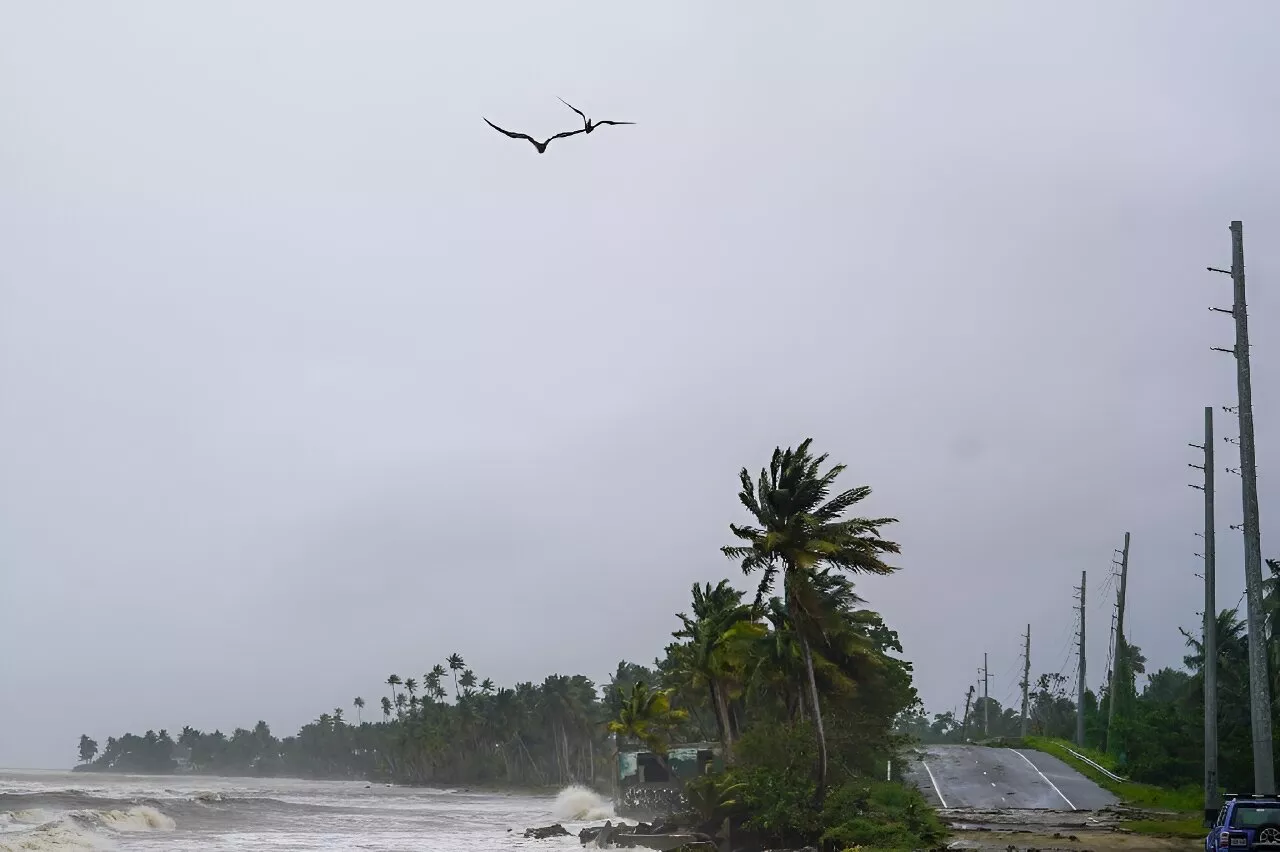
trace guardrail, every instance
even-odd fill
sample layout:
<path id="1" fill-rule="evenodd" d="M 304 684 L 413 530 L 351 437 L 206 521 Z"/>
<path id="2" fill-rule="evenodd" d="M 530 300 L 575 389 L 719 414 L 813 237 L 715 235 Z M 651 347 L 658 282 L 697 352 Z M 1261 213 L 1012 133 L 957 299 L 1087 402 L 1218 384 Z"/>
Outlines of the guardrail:
<path id="1" fill-rule="evenodd" d="M 1125 783 L 1128 779 L 1117 775 L 1086 756 L 1067 746 L 1062 747 L 1074 757 L 1092 767 L 1113 781 L 1120 783 Z"/>

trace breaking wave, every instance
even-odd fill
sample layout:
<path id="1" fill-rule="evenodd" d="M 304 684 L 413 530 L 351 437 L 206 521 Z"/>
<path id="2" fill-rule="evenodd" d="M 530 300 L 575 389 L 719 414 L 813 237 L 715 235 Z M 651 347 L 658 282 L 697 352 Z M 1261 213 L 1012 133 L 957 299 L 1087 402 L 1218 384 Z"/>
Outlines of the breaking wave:
<path id="1" fill-rule="evenodd" d="M 172 831 L 176 827 L 174 820 L 157 809 L 149 806 L 133 806 L 125 809 L 75 810 L 58 815 L 34 808 L 4 812 L 0 827 L 0 852 L 66 852 L 70 850 L 98 850 L 111 848 L 113 836 L 125 833 L 153 831 Z"/>
<path id="2" fill-rule="evenodd" d="M 553 806 L 553 816 L 559 820 L 571 822 L 587 822 L 608 819 L 615 817 L 612 803 L 594 791 L 580 786 L 571 786 L 559 791 Z"/>

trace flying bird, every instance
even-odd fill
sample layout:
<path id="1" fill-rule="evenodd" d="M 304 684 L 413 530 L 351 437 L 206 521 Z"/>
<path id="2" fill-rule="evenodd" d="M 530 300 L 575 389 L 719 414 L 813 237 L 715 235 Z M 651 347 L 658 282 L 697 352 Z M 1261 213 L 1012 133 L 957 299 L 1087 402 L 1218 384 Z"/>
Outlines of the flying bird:
<path id="1" fill-rule="evenodd" d="M 497 131 L 513 139 L 523 139 L 529 141 L 540 154 L 545 153 L 550 142 L 556 139 L 563 138 L 587 132 L 581 129 L 556 134 L 541 142 L 526 134 L 509 131 L 495 125 L 486 118 L 483 120 L 491 127 Z"/>
<path id="2" fill-rule="evenodd" d="M 559 98 L 562 102 L 581 117 L 584 122 L 584 130 L 579 132 L 591 133 L 597 127 L 601 125 L 632 125 L 636 122 L 603 120 L 593 122 L 580 110 L 570 104 L 562 98 Z"/>

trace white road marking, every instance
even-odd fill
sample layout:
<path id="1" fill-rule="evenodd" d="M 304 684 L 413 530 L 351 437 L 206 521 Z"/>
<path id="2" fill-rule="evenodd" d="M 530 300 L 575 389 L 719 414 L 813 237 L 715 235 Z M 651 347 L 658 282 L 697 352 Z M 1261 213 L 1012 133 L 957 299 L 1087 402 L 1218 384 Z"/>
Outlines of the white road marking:
<path id="1" fill-rule="evenodd" d="M 921 763 L 925 769 L 932 784 L 943 809 L 947 809 L 948 807 L 944 797 L 942 795 L 938 784 L 933 774 L 926 761 L 925 762 L 922 758 Z"/>
<path id="2" fill-rule="evenodd" d="M 1044 773 L 1020 751 L 1013 749 L 1014 753 L 1019 755 L 1067 804 L 1074 811 L 1078 809 Z"/>

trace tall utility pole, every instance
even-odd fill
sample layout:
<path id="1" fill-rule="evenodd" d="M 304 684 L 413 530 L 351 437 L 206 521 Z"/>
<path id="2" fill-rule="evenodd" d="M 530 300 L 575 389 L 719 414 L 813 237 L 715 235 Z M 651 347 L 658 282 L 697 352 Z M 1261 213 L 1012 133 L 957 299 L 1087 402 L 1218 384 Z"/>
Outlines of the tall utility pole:
<path id="1" fill-rule="evenodd" d="M 968 689 L 965 701 L 965 707 L 964 716 L 962 722 L 962 739 L 966 739 L 970 708 L 975 691 L 975 687 L 971 684 Z"/>
<path id="2" fill-rule="evenodd" d="M 1120 565 L 1121 572 L 1117 603 L 1115 657 L 1112 665 L 1109 695 L 1109 706 L 1106 745 L 1108 752 L 1115 744 L 1111 738 L 1115 720 L 1121 681 L 1127 678 L 1127 667 L 1125 666 L 1127 651 L 1124 634 L 1124 622 L 1130 542 L 1130 533 L 1126 531 Z"/>
<path id="3" fill-rule="evenodd" d="M 1083 570 L 1079 589 L 1079 617 L 1080 621 L 1078 657 L 1077 712 L 1076 727 L 1076 737 L 1077 745 L 1083 747 L 1085 743 L 1085 717 L 1086 669 L 1086 585 L 1087 575 Z"/>
<path id="4" fill-rule="evenodd" d="M 1211 405 L 1204 408 L 1205 418 L 1205 433 L 1203 446 L 1191 444 L 1204 452 L 1204 466 L 1190 465 L 1204 471 L 1204 485 L 1196 487 L 1204 493 L 1204 600 L 1203 633 L 1202 637 L 1204 694 L 1204 811 L 1206 820 L 1211 821 L 1218 808 L 1217 686 L 1215 524 L 1214 494 L 1213 411 Z"/>
<path id="5" fill-rule="evenodd" d="M 1235 322 L 1236 341 L 1232 351 L 1237 363 L 1238 407 L 1244 543 L 1244 562 L 1246 586 L 1254 776 L 1254 794 L 1276 794 L 1270 711 L 1271 707 L 1264 628 L 1259 511 L 1256 480 L 1255 432 L 1253 422 L 1242 222 L 1236 219 L 1230 225 L 1232 240 L 1232 266 L 1229 273 L 1233 280 L 1234 300 L 1232 310 L 1213 309 L 1233 315 Z M 1209 267 L 1211 271 L 1225 272 Z"/>
<path id="6" fill-rule="evenodd" d="M 983 681 L 984 717 L 983 721 L 984 731 L 984 737 L 989 737 L 989 712 L 990 708 L 989 695 L 989 679 L 988 656 L 987 652 L 984 652 L 984 663 L 982 671 Z"/>
<path id="7" fill-rule="evenodd" d="M 1029 707 L 1030 641 L 1031 625 L 1028 624 L 1025 636 L 1024 655 L 1024 670 L 1021 684 L 1022 690 L 1022 703 L 1020 735 L 1025 738 L 1028 732 L 1028 717 Z"/>

